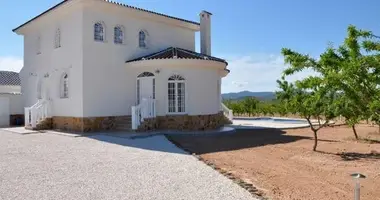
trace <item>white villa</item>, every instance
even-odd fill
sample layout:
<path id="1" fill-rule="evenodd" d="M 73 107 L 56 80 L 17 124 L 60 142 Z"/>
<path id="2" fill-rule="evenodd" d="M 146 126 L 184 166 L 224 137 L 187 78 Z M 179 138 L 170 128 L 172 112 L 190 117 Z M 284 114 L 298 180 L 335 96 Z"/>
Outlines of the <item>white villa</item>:
<path id="1" fill-rule="evenodd" d="M 78 131 L 82 132 L 119 129 L 151 130 L 156 129 L 198 130 L 218 128 L 226 123 L 221 104 L 221 79 L 229 73 L 226 60 L 211 56 L 211 13 L 204 11 L 200 13 L 200 23 L 182 19 L 106 0 L 65 0 L 23 24 L 13 30 L 17 34 L 24 36 L 24 66 L 20 72 L 21 84 L 21 91 L 25 109 L 25 121 L 26 127 L 37 129 L 56 129 Z M 201 53 L 195 52 L 195 34 L 200 31 L 201 38 Z"/>

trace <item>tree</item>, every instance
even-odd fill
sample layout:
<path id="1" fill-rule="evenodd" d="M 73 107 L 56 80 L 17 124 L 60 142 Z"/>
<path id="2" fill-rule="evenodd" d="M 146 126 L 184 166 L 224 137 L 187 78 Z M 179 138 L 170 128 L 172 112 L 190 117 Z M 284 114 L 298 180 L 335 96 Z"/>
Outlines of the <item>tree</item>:
<path id="1" fill-rule="evenodd" d="M 328 125 L 329 121 L 335 117 L 336 93 L 337 95 L 336 87 L 330 87 L 334 84 L 334 80 L 338 77 L 334 77 L 334 71 L 330 65 L 326 63 L 326 60 L 329 56 L 329 48 L 325 53 L 320 56 L 320 60 L 316 60 L 308 55 L 301 54 L 286 48 L 282 49 L 282 53 L 285 59 L 285 63 L 290 66 L 284 70 L 282 79 L 277 81 L 279 85 L 279 87 L 282 91 L 277 92 L 277 98 L 282 101 L 282 103 L 289 112 L 299 115 L 306 119 L 310 126 L 310 127 L 314 134 L 314 143 L 313 150 L 316 151 L 318 140 L 317 132 L 322 128 Z M 316 75 L 311 75 L 301 80 L 296 81 L 294 84 L 286 81 L 286 77 L 307 69 L 310 69 L 316 73 Z M 312 118 L 316 118 L 318 123 L 313 123 Z"/>
<path id="2" fill-rule="evenodd" d="M 282 101 L 283 106 L 288 112 L 299 115 L 306 119 L 310 126 L 310 128 L 313 132 L 314 136 L 314 142 L 313 151 L 316 151 L 317 146 L 318 142 L 318 137 L 317 132 L 328 124 L 330 120 L 334 118 L 333 106 L 334 96 L 326 87 L 319 87 L 321 79 L 315 77 L 314 82 L 312 77 L 304 80 L 298 81 L 294 84 L 287 82 L 284 78 L 278 81 L 279 86 L 282 91 L 277 92 L 277 98 Z M 317 123 L 313 122 L 312 119 L 313 117 L 317 119 Z"/>
<path id="3" fill-rule="evenodd" d="M 255 114 L 257 110 L 257 106 L 259 102 L 256 98 L 252 97 L 247 97 L 242 101 L 244 112 L 245 110 L 245 113 L 249 114 L 249 116 L 253 115 Z"/>

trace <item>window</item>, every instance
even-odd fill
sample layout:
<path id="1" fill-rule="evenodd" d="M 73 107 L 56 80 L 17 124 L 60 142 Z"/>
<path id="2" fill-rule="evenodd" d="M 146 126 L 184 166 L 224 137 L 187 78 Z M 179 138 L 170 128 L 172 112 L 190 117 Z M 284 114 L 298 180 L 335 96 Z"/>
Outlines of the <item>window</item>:
<path id="1" fill-rule="evenodd" d="M 94 27 L 94 40 L 97 41 L 104 41 L 105 37 L 105 35 L 104 24 L 100 22 L 99 22 L 95 24 Z"/>
<path id="2" fill-rule="evenodd" d="M 42 37 L 38 36 L 36 42 L 36 52 L 37 56 L 39 54 L 41 54 L 41 38 Z"/>
<path id="3" fill-rule="evenodd" d="M 171 113 L 185 113 L 186 109 L 185 102 L 185 80 L 182 76 L 178 75 L 172 75 L 168 80 L 168 112 Z"/>
<path id="4" fill-rule="evenodd" d="M 114 29 L 114 43 L 117 44 L 123 44 L 124 42 L 124 28 L 121 26 L 116 26 Z"/>
<path id="5" fill-rule="evenodd" d="M 38 99 L 42 99 L 42 93 L 41 95 L 42 87 L 42 81 L 40 78 L 37 83 L 37 97 Z"/>
<path id="6" fill-rule="evenodd" d="M 61 32 L 59 28 L 58 28 L 55 33 L 55 39 L 54 43 L 55 41 L 54 46 L 56 48 L 60 48 L 61 46 Z"/>
<path id="7" fill-rule="evenodd" d="M 68 75 L 67 73 L 64 73 L 61 78 L 60 87 L 61 93 L 60 97 L 63 98 L 68 98 L 69 96 L 69 90 Z"/>
<path id="8" fill-rule="evenodd" d="M 146 31 L 141 30 L 139 33 L 139 47 L 144 48 L 148 47 L 147 46 L 147 35 Z"/>

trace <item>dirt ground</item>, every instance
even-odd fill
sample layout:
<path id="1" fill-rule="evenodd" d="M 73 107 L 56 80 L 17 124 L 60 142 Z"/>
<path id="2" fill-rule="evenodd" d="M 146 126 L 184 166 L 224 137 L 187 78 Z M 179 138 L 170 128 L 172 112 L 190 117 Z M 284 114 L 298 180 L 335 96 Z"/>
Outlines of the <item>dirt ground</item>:
<path id="1" fill-rule="evenodd" d="M 200 155 L 203 159 L 247 182 L 251 183 L 264 193 L 267 198 L 278 200 L 288 200 L 292 199 L 307 200 L 338 200 L 353 199 L 354 182 L 349 175 L 356 172 L 364 173 L 368 177 L 361 182 L 361 200 L 380 200 L 380 135 L 377 127 L 372 127 L 365 125 L 359 125 L 357 129 L 359 136 L 363 138 L 360 142 L 353 140 L 353 134 L 350 128 L 344 126 L 323 128 L 319 133 L 318 152 L 312 152 L 313 138 L 309 128 L 302 129 L 280 130 L 273 129 L 261 130 L 249 130 L 239 131 L 235 134 L 219 136 L 176 136 L 169 138 L 185 149 Z"/>

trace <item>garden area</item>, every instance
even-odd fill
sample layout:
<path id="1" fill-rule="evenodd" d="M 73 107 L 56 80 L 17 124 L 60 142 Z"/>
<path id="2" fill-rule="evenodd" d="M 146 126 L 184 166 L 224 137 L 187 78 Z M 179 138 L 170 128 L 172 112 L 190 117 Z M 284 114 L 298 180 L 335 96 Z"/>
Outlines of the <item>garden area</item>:
<path id="1" fill-rule="evenodd" d="M 380 173 L 380 38 L 370 31 L 362 30 L 350 25 L 347 29 L 347 35 L 342 44 L 335 46 L 331 42 L 318 58 L 297 52 L 289 48 L 283 48 L 281 52 L 287 67 L 277 81 L 276 99 L 269 101 L 264 101 L 251 97 L 239 100 L 224 99 L 224 104 L 234 112 L 235 116 L 286 116 L 302 118 L 309 124 L 309 128 L 283 130 L 279 129 L 245 130 L 237 130 L 236 134 L 212 136 L 168 136 L 169 140 L 189 152 L 197 155 L 199 159 L 233 180 L 253 194 L 263 198 L 278 199 L 313 199 L 317 200 L 326 199 L 332 200 L 353 199 L 354 195 L 354 182 L 350 174 L 359 172 L 368 177 L 362 181 L 361 194 L 361 199 L 373 200 L 380 199 Z M 292 76 L 305 71 L 310 75 L 295 81 L 290 81 Z"/>
<path id="2" fill-rule="evenodd" d="M 363 124 L 357 126 L 359 137 L 365 139 L 357 141 L 351 133 L 350 127 L 346 126 L 326 127 L 319 132 L 319 146 L 318 151 L 310 151 L 310 145 L 313 141 L 312 132 L 309 128 L 282 130 L 276 129 L 254 130 L 239 130 L 234 134 L 211 136 L 177 135 L 168 138 L 186 151 L 199 155 L 204 162 L 211 164 L 214 168 L 254 186 L 254 194 L 270 199 L 281 200 L 307 199 L 312 200 L 332 200 L 353 199 L 354 182 L 350 174 L 358 172 L 365 174 L 367 178 L 361 181 L 361 199 L 366 200 L 380 199 L 380 191 L 378 187 L 380 183 L 380 135 L 377 127 Z"/>

